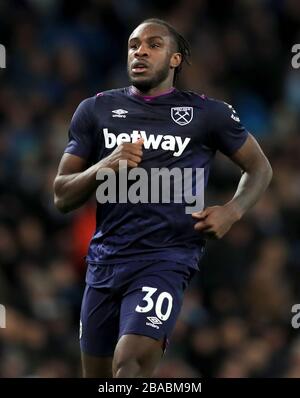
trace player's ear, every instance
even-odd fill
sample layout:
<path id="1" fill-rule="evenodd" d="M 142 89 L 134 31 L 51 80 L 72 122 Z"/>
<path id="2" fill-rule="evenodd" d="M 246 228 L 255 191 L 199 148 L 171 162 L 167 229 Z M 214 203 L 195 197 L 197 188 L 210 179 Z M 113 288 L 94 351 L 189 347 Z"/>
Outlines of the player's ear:
<path id="1" fill-rule="evenodd" d="M 170 66 L 171 68 L 175 68 L 179 66 L 182 61 L 182 57 L 181 53 L 173 53 L 170 61 Z"/>

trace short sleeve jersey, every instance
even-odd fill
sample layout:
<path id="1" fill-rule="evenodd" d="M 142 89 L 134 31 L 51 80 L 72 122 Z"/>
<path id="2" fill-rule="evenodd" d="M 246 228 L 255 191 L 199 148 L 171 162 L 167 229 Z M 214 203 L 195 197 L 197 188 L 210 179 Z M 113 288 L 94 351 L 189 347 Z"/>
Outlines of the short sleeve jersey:
<path id="1" fill-rule="evenodd" d="M 139 96 L 132 86 L 103 92 L 85 100 L 79 105 L 73 116 L 69 131 L 69 140 L 65 152 L 84 158 L 91 165 L 110 155 L 121 141 L 134 142 L 139 136 L 144 139 L 142 162 L 138 165 L 149 173 L 154 168 L 204 169 L 204 189 L 208 180 L 210 164 L 217 150 L 230 157 L 244 144 L 248 134 L 231 105 L 202 95 L 174 88 L 158 96 Z M 195 219 L 190 214 L 186 214 L 184 203 L 174 203 L 169 203 L 97 203 L 96 229 L 91 241 L 87 257 L 88 262 L 95 264 L 112 264 L 125 262 L 135 259 L 168 259 L 183 263 L 196 268 L 203 252 L 205 241 L 202 235 L 194 230 Z"/>

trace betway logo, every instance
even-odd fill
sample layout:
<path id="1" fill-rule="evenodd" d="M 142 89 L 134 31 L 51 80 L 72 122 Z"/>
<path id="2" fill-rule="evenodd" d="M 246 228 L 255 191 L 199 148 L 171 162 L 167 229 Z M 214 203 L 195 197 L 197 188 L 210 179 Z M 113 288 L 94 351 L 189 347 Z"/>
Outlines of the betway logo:
<path id="1" fill-rule="evenodd" d="M 180 156 L 183 152 L 187 146 L 191 139 L 192 138 L 187 137 L 183 140 L 181 136 L 164 135 L 158 134 L 159 135 L 149 134 L 147 135 L 145 131 L 137 130 L 133 130 L 131 134 L 125 133 L 121 133 L 117 135 L 108 131 L 108 128 L 103 128 L 104 139 L 106 148 L 112 148 L 117 145 L 119 145 L 123 142 L 136 142 L 140 138 L 144 138 L 144 143 L 143 145 L 145 149 L 150 149 L 148 148 L 156 149 L 160 148 L 166 151 L 173 151 L 173 156 Z"/>

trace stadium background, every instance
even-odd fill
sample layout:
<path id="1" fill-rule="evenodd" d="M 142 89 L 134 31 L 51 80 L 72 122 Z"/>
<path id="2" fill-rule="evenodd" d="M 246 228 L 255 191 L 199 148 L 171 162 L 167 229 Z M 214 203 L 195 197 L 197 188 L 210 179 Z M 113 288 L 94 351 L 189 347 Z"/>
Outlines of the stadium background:
<path id="1" fill-rule="evenodd" d="M 52 183 L 65 144 L 71 116 L 81 99 L 103 90 L 127 85 L 126 68 L 126 45 L 128 34 L 145 17 L 162 17 L 174 24 L 191 42 L 193 51 L 193 65 L 184 69 L 180 81 L 180 87 L 204 93 L 233 104 L 247 128 L 253 132 L 270 158 L 274 171 L 272 186 L 251 212 L 233 228 L 222 241 L 209 243 L 201 271 L 190 287 L 168 352 L 157 372 L 159 377 L 300 377 L 300 331 L 291 327 L 291 306 L 300 301 L 300 133 L 299 129 L 300 91 L 300 72 L 291 67 L 292 45 L 300 42 L 300 2 L 296 0 L 242 0 L 238 1 L 194 0 L 169 1 L 147 0 L 114 1 L 88 0 L 76 2 L 54 0 L 0 1 L 0 42 L 7 48 L 7 68 L 0 71 L 0 303 L 7 307 L 7 328 L 0 330 L 0 377 L 78 377 L 80 373 L 78 337 L 78 322 L 85 268 L 82 258 L 94 224 L 93 216 L 94 202 L 67 216 L 59 214 L 53 205 Z M 240 172 L 224 157 L 218 156 L 214 165 L 206 198 L 208 204 L 221 204 L 233 194 Z"/>

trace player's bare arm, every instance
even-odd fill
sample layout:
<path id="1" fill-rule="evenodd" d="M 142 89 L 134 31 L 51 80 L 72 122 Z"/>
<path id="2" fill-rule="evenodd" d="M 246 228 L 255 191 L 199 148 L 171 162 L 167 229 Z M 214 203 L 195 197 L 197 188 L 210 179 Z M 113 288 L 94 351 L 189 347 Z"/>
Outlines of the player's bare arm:
<path id="1" fill-rule="evenodd" d="M 126 160 L 129 167 L 137 167 L 141 161 L 143 153 L 142 148 L 143 140 L 139 139 L 136 143 L 121 143 L 110 155 L 91 166 L 87 168 L 87 161 L 80 157 L 67 153 L 63 155 L 59 166 L 57 175 L 54 182 L 54 199 L 56 207 L 62 212 L 66 213 L 79 207 L 86 202 L 97 187 L 98 183 L 96 179 L 97 172 L 103 168 L 110 168 L 117 172 L 120 160 Z"/>
<path id="2" fill-rule="evenodd" d="M 242 175 L 236 192 L 232 200 L 222 206 L 216 206 L 208 207 L 200 212 L 193 213 L 192 216 L 199 220 L 195 225 L 195 230 L 204 232 L 207 237 L 219 239 L 223 237 L 228 232 L 232 225 L 242 217 L 246 211 L 254 205 L 262 195 L 271 181 L 272 175 L 272 169 L 270 164 L 257 142 L 250 133 L 245 143 L 230 159 L 242 169 Z"/>

